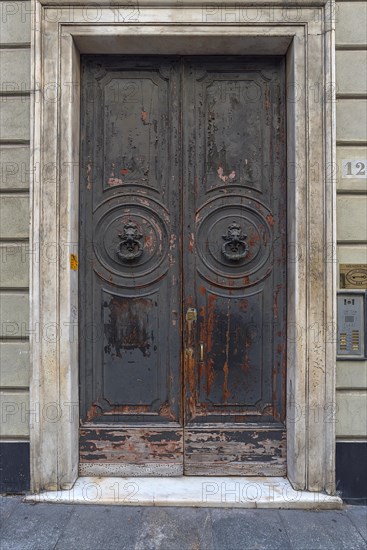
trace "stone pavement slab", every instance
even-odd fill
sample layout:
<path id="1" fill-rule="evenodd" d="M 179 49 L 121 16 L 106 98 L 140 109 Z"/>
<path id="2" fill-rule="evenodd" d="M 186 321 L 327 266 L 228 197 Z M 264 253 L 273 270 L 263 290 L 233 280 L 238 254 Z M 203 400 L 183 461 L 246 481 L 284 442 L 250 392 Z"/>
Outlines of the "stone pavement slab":
<path id="1" fill-rule="evenodd" d="M 366 548 L 367 546 L 367 507 L 363 506 L 346 506 L 346 514 L 349 518 L 351 522 L 355 525 L 361 535 L 366 542 Z"/>
<path id="2" fill-rule="evenodd" d="M 299 510 L 266 510 L 262 509 L 170 507 L 84 505 L 47 503 L 33 504 L 22 502 L 21 497 L 1 497 L 0 502 L 1 527 L 0 532 L 0 550 L 115 550 L 284 550 L 367 550 L 367 507 L 345 506 L 343 510 L 334 511 L 324 510 L 317 511 Z"/>
<path id="3" fill-rule="evenodd" d="M 1 526 L 0 537 L 1 544 L 0 545 L 1 550 L 30 550 L 53 549 L 70 518 L 74 510 L 74 506 L 45 506 L 33 505 L 29 506 L 20 502 Z"/>
<path id="4" fill-rule="evenodd" d="M 262 510 L 260 514 L 258 510 L 249 510 L 244 514 L 242 510 L 214 509 L 212 511 L 213 534 L 214 542 L 213 548 L 216 550 L 223 550 L 259 548 L 273 550 L 289 550 L 291 547 L 287 533 L 283 527 L 280 520 L 279 513 L 272 510 Z"/>
<path id="5" fill-rule="evenodd" d="M 4 525 L 3 524 L 8 518 L 11 514 L 15 508 L 20 502 L 20 498 L 18 497 L 13 496 L 3 497 L 0 496 L 0 526 Z"/>
<path id="6" fill-rule="evenodd" d="M 99 506 L 92 505 L 88 506 L 72 506 L 73 510 L 66 527 L 58 538 L 56 546 L 52 547 L 56 550 L 80 550 L 86 548 L 113 550 L 128 549 L 133 549 L 141 524 L 141 519 L 142 513 L 139 508 L 135 513 L 128 507 Z M 68 508 L 68 506 L 56 505 L 60 509 Z"/>
<path id="7" fill-rule="evenodd" d="M 210 550 L 214 548 L 213 541 L 211 510 L 200 508 L 195 509 L 189 508 L 145 508 L 142 517 L 142 525 L 133 550 L 154 550 L 160 548 L 174 550 Z"/>
<path id="8" fill-rule="evenodd" d="M 351 523 L 345 512 L 339 511 L 313 511 L 309 511 L 299 514 L 298 511 L 290 510 L 287 513 L 279 512 L 291 541 L 292 548 L 296 550 L 333 550 L 336 548 L 345 548 L 349 550 L 355 550 L 366 549 L 365 543 L 357 528 L 351 527 Z"/>

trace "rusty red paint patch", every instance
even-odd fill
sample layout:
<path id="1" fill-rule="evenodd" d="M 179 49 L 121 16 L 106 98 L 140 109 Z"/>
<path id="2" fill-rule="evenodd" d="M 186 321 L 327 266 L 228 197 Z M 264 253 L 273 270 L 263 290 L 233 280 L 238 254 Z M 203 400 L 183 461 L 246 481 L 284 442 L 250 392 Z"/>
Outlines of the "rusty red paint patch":
<path id="1" fill-rule="evenodd" d="M 92 404 L 89 408 L 87 412 L 87 419 L 88 421 L 92 421 L 96 418 L 101 415 L 102 411 L 100 407 L 98 405 L 94 404 Z"/>
<path id="2" fill-rule="evenodd" d="M 265 106 L 267 112 L 269 108 L 269 90 L 267 86 L 265 89 Z"/>
<path id="3" fill-rule="evenodd" d="M 121 179 L 119 178 L 110 177 L 107 182 L 108 185 L 110 186 L 114 186 L 119 185 L 123 183 Z"/>
<path id="4" fill-rule="evenodd" d="M 279 293 L 282 287 L 282 285 L 277 285 L 274 291 L 273 304 L 273 311 L 274 319 L 277 319 L 278 317 L 279 312 L 278 299 Z"/>
<path id="5" fill-rule="evenodd" d="M 228 376 L 229 374 L 228 361 L 226 361 L 223 367 L 224 378 L 223 385 L 223 402 L 225 403 L 227 402 L 229 397 L 230 397 L 230 393 L 228 387 Z"/>
<path id="6" fill-rule="evenodd" d="M 273 214 L 268 214 L 266 217 L 267 220 L 270 226 L 273 227 L 274 225 L 274 219 L 272 215 Z"/>
<path id="7" fill-rule="evenodd" d="M 222 166 L 219 166 L 217 170 L 218 177 L 224 182 L 226 183 L 229 180 L 231 180 L 235 179 L 236 175 L 236 172 L 233 170 L 227 175 L 224 174 L 224 171 Z"/>
<path id="8" fill-rule="evenodd" d="M 168 402 L 165 402 L 160 406 L 159 411 L 160 415 L 170 420 L 175 421 L 176 419 L 175 415 L 174 415 Z"/>
<path id="9" fill-rule="evenodd" d="M 150 333 L 148 324 L 149 315 L 153 307 L 152 300 L 144 298 L 136 298 L 128 300 L 118 296 L 113 296 L 109 303 L 105 303 L 104 307 L 109 310 L 109 322 L 104 324 L 105 336 L 108 342 L 105 348 L 105 353 L 112 354 L 112 353 L 121 358 L 126 350 L 138 349 L 142 352 L 143 356 L 149 356 L 151 352 L 153 334 Z"/>

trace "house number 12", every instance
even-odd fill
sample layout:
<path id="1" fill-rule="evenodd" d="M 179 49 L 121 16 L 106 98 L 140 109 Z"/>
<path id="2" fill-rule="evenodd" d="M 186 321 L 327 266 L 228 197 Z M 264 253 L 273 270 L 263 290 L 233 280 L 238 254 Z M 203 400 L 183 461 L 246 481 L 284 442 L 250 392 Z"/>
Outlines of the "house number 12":
<path id="1" fill-rule="evenodd" d="M 367 160 L 342 160 L 342 179 L 351 178 L 366 178 L 366 172 Z"/>

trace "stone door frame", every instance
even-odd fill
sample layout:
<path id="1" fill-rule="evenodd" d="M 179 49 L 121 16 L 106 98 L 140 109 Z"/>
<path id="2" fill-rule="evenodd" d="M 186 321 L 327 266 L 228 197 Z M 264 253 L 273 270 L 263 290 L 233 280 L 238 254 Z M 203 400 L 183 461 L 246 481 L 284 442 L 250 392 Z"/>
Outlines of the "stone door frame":
<path id="1" fill-rule="evenodd" d="M 142 4 L 115 5 L 103 0 L 97 6 L 68 0 L 33 0 L 33 28 L 32 73 L 34 94 L 32 105 L 32 170 L 31 251 L 31 345 L 32 365 L 30 410 L 36 407 L 40 414 L 30 414 L 31 460 L 31 482 L 33 491 L 71 488 L 78 476 L 78 279 L 77 264 L 78 246 L 80 53 L 195 54 L 285 55 L 287 81 L 288 233 L 287 452 L 287 475 L 294 489 L 335 493 L 335 360 L 334 323 L 336 303 L 335 222 L 335 182 L 332 168 L 335 160 L 334 3 L 315 0 L 300 0 L 283 4 L 277 0 L 252 2 L 246 1 L 199 4 L 194 0 L 185 0 L 178 6 L 171 0 L 143 0 Z"/>

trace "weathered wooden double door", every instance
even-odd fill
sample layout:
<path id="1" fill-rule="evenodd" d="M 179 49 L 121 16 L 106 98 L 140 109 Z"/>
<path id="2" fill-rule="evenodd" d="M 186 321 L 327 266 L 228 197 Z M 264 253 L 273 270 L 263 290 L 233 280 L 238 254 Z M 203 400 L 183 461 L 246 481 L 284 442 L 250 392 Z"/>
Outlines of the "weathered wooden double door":
<path id="1" fill-rule="evenodd" d="M 80 471 L 85 474 L 128 475 L 280 475 L 285 473 L 286 265 L 286 206 L 284 76 L 283 59 L 275 57 L 178 57 L 82 56 L 80 219 L 80 388 L 81 410 L 80 441 Z"/>

